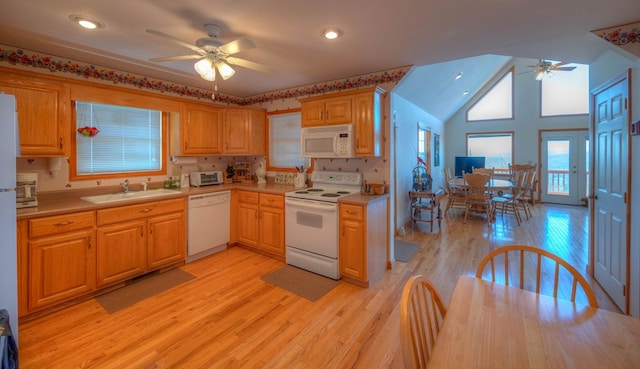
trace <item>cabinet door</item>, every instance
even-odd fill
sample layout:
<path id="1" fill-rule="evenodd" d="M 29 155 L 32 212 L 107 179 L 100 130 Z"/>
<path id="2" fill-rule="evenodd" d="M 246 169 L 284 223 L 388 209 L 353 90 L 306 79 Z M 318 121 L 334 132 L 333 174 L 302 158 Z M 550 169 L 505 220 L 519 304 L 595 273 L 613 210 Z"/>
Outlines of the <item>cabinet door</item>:
<path id="1" fill-rule="evenodd" d="M 225 111 L 224 129 L 225 145 L 224 150 L 225 154 L 250 154 L 251 146 L 251 124 L 250 126 L 251 111 L 247 109 L 229 109 Z"/>
<path id="2" fill-rule="evenodd" d="M 305 102 L 301 104 L 301 127 L 308 127 L 324 125 L 324 111 L 325 107 L 324 102 L 320 101 L 314 101 L 310 102 Z"/>
<path id="3" fill-rule="evenodd" d="M 97 231 L 97 261 L 96 276 L 98 287 L 104 286 L 131 278 L 142 273 L 146 270 L 146 254 L 145 250 L 146 228 L 146 223 L 143 219 L 99 227 Z"/>
<path id="4" fill-rule="evenodd" d="M 147 255 L 147 263 L 148 269 L 154 269 L 163 266 L 182 261 L 185 257 L 186 251 L 185 212 L 179 212 L 162 215 L 151 218 L 148 220 L 149 229 Z"/>
<path id="5" fill-rule="evenodd" d="M 240 202 L 238 205 L 237 214 L 237 232 L 238 242 L 250 246 L 257 247 L 259 242 L 258 235 L 259 230 L 258 221 L 258 204 L 249 204 Z"/>
<path id="6" fill-rule="evenodd" d="M 349 96 L 345 97 L 338 97 L 326 100 L 325 105 L 325 113 L 324 120 L 325 124 L 343 124 L 352 122 L 352 98 Z"/>
<path id="7" fill-rule="evenodd" d="M 373 96 L 369 94 L 356 96 L 354 99 L 355 111 L 354 127 L 355 141 L 355 154 L 362 156 L 372 156 L 374 151 L 374 143 Z"/>
<path id="8" fill-rule="evenodd" d="M 186 112 L 186 116 L 182 122 L 180 131 L 183 148 L 183 153 L 191 155 L 200 154 L 217 154 L 222 153 L 222 110 L 213 108 L 207 109 L 202 108 L 188 107 Z"/>
<path id="9" fill-rule="evenodd" d="M 259 236 L 260 238 L 259 247 L 268 252 L 281 256 L 285 256 L 284 233 L 284 209 L 265 207 L 260 207 Z"/>
<path id="10" fill-rule="evenodd" d="M 40 308 L 74 297 L 87 293 L 95 289 L 95 254 L 92 246 L 93 230 L 89 230 L 29 240 L 28 272 L 29 286 L 29 310 Z"/>
<path id="11" fill-rule="evenodd" d="M 362 221 L 349 219 L 341 219 L 340 232 L 340 271 L 342 275 L 363 281 L 366 281 L 366 272 L 365 235 L 364 224 Z"/>
<path id="12" fill-rule="evenodd" d="M 69 131 L 70 131 L 68 114 L 69 98 L 64 87 L 51 83 L 46 84 L 23 82 L 21 86 L 3 84 L 4 80 L 0 78 L 0 91 L 16 96 L 20 136 L 21 156 L 67 156 L 69 152 Z"/>

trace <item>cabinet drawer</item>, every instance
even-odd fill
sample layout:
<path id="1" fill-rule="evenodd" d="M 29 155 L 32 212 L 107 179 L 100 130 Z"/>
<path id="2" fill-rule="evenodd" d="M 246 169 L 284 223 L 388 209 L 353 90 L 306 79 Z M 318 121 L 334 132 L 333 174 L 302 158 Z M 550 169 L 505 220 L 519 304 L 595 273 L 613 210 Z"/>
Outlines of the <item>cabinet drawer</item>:
<path id="1" fill-rule="evenodd" d="M 34 219 L 29 220 L 29 238 L 35 238 L 43 236 L 67 232 L 92 228 L 94 223 L 94 212 L 90 211 L 88 212 L 75 213 L 56 216 Z"/>
<path id="2" fill-rule="evenodd" d="M 245 202 L 254 204 L 258 204 L 259 198 L 259 193 L 255 192 L 243 191 L 238 191 L 237 194 L 239 203 L 240 202 Z"/>
<path id="3" fill-rule="evenodd" d="M 343 219 L 364 220 L 364 209 L 362 206 L 342 204 L 340 206 L 340 218 Z"/>
<path id="4" fill-rule="evenodd" d="M 140 204 L 124 206 L 97 211 L 97 226 L 115 223 L 148 217 L 166 213 L 184 211 L 185 207 L 185 200 L 181 198 L 179 199 L 151 202 Z"/>
<path id="5" fill-rule="evenodd" d="M 266 194 L 260 194 L 260 206 L 264 206 L 278 208 L 284 208 L 284 196 L 280 195 Z"/>

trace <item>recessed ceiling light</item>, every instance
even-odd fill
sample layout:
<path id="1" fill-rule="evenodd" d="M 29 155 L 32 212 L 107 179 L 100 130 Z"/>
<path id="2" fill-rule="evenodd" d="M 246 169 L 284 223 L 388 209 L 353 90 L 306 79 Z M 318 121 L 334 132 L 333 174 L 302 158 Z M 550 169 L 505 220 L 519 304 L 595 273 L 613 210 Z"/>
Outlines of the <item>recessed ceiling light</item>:
<path id="1" fill-rule="evenodd" d="M 461 72 L 460 72 L 455 76 L 455 80 L 457 80 L 461 78 L 462 78 L 463 73 Z"/>
<path id="2" fill-rule="evenodd" d="M 94 29 L 104 28 L 104 24 L 92 18 L 80 15 L 71 15 L 70 14 L 69 19 L 77 23 L 84 28 L 93 30 Z"/>
<path id="3" fill-rule="evenodd" d="M 469 89 L 467 89 L 463 91 L 463 95 L 465 95 L 469 94 L 470 90 L 469 92 Z"/>
<path id="4" fill-rule="evenodd" d="M 326 28 L 322 30 L 321 34 L 324 38 L 332 40 L 341 37 L 343 34 L 343 30 L 337 27 L 329 27 L 331 28 Z"/>

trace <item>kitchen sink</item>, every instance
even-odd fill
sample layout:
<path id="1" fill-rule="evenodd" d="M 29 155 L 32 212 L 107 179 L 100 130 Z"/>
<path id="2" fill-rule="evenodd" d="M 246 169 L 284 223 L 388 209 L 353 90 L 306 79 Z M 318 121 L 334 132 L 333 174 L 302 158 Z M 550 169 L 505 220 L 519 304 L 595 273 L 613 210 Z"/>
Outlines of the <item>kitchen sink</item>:
<path id="1" fill-rule="evenodd" d="M 168 195 L 179 194 L 180 192 L 179 190 L 175 190 L 160 188 L 162 189 L 151 189 L 147 191 L 133 191 L 116 193 L 99 195 L 87 196 L 81 197 L 81 199 L 97 204 L 101 204 L 122 201 L 142 199 Z"/>

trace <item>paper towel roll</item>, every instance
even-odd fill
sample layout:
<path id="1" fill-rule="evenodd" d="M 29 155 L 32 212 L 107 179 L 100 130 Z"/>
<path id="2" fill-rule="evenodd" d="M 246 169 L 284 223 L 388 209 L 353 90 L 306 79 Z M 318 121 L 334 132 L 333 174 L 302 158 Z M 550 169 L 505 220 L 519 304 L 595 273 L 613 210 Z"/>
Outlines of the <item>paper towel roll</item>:
<path id="1" fill-rule="evenodd" d="M 176 165 L 193 165 L 197 163 L 197 158 L 195 157 L 190 157 L 172 156 L 171 159 L 172 163 Z"/>

